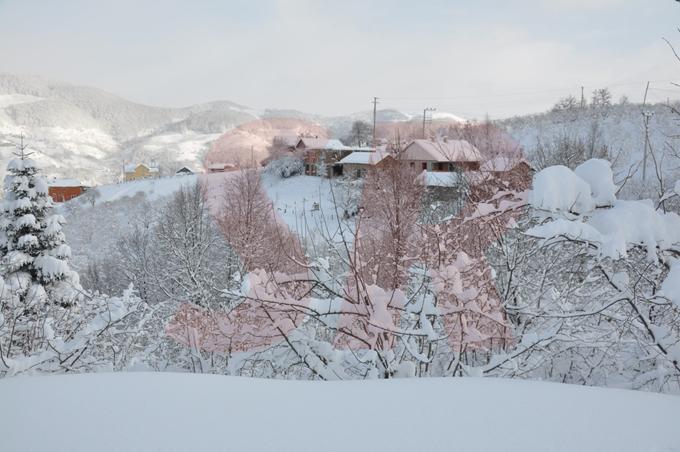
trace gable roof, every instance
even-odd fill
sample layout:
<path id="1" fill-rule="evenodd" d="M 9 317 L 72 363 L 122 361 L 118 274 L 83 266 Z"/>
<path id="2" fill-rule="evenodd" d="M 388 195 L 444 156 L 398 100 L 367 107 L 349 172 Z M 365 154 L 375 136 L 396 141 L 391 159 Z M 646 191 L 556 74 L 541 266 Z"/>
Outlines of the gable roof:
<path id="1" fill-rule="evenodd" d="M 195 172 L 190 168 L 187 166 L 183 166 L 177 170 L 176 173 L 184 172 L 188 172 L 193 173 Z"/>
<path id="2" fill-rule="evenodd" d="M 387 157 L 389 154 L 382 152 L 363 152 L 355 151 L 350 154 L 339 161 L 340 164 L 353 164 L 374 165 L 380 162 Z"/>
<path id="3" fill-rule="evenodd" d="M 328 150 L 351 150 L 352 148 L 345 146 L 340 140 L 336 139 L 308 138 L 300 138 L 297 143 L 296 147 L 305 146 L 303 147 L 307 149 Z"/>
<path id="4" fill-rule="evenodd" d="M 421 139 L 417 139 L 408 144 L 404 150 L 402 155 L 402 159 L 409 160 L 425 161 L 448 162 L 478 162 L 482 160 L 482 156 L 478 149 L 468 142 L 464 140 L 450 140 L 434 141 Z"/>

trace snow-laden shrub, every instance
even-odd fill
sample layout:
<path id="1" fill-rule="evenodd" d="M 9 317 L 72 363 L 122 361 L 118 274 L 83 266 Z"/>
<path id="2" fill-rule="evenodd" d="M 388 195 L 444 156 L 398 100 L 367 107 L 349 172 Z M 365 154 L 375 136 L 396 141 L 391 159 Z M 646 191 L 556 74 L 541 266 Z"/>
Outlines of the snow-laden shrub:
<path id="1" fill-rule="evenodd" d="M 567 167 L 559 165 L 546 168 L 535 175 L 533 181 L 533 190 L 529 196 L 529 203 L 535 208 L 552 212 L 571 212 L 577 214 L 583 214 L 589 212 L 595 207 L 591 194 L 591 188 L 587 182 L 582 179 Z"/>
<path id="2" fill-rule="evenodd" d="M 574 171 L 576 175 L 585 181 L 590 185 L 593 199 L 597 207 L 611 206 L 615 202 L 617 187 L 613 181 L 613 174 L 610 161 L 601 159 L 590 159 L 576 167 Z"/>
<path id="3" fill-rule="evenodd" d="M 268 174 L 274 175 L 281 178 L 288 178 L 293 176 L 302 175 L 304 172 L 304 162 L 298 157 L 288 155 L 272 161 L 266 166 L 265 171 Z"/>

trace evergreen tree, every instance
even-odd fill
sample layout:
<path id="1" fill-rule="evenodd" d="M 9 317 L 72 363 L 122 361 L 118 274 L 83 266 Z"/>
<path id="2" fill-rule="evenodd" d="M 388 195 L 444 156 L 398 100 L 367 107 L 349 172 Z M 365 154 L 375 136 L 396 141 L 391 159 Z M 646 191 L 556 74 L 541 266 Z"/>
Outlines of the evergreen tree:
<path id="1" fill-rule="evenodd" d="M 69 268 L 70 248 L 65 243 L 65 238 L 62 231 L 63 217 L 59 215 L 52 215 L 53 203 L 48 193 L 47 185 L 36 164 L 25 152 L 22 144 L 18 157 L 9 162 L 5 179 L 4 188 L 5 193 L 0 224 L 0 249 L 2 256 L 0 263 L 0 275 L 4 279 L 2 298 L 37 308 L 41 305 L 58 304 L 65 307 L 71 305 L 77 301 L 81 289 L 78 280 L 78 275 Z"/>

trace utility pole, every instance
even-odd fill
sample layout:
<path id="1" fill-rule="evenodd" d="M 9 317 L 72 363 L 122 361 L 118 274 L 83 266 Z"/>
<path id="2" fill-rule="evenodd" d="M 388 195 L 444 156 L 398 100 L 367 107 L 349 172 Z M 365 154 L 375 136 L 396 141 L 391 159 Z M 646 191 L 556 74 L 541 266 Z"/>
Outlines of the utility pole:
<path id="1" fill-rule="evenodd" d="M 422 135 L 423 139 L 426 139 L 426 123 L 428 122 L 427 117 L 427 113 L 430 112 L 436 111 L 436 108 L 430 107 L 426 107 L 423 111 Z"/>
<path id="2" fill-rule="evenodd" d="M 580 107 L 582 110 L 585 106 L 584 88 L 584 86 L 581 86 L 581 100 Z"/>
<path id="3" fill-rule="evenodd" d="M 373 137 L 372 144 L 375 148 L 376 144 L 376 118 L 377 110 L 378 98 L 374 97 L 372 102 L 373 104 L 373 129 L 372 133 Z"/>
<path id="4" fill-rule="evenodd" d="M 645 109 L 646 101 L 650 82 L 648 80 L 646 87 L 642 108 L 643 121 L 645 130 L 645 138 L 643 160 L 643 167 L 642 178 L 643 184 L 646 180 L 647 164 L 648 154 L 648 150 L 650 146 L 649 139 L 649 123 L 652 113 L 646 110 Z"/>

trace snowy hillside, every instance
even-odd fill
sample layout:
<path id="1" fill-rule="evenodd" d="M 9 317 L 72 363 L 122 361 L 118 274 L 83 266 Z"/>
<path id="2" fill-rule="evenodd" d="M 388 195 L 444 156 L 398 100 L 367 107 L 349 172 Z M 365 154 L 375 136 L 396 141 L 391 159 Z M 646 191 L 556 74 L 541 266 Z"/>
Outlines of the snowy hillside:
<path id="1" fill-rule="evenodd" d="M 650 105 L 644 108 L 640 104 L 612 105 L 605 114 L 590 109 L 570 111 L 553 112 L 517 117 L 499 121 L 499 125 L 507 130 L 515 140 L 519 142 L 530 159 L 540 143 L 550 145 L 560 138 L 579 139 L 589 144 L 593 141 L 595 148 L 608 147 L 609 158 L 614 164 L 616 180 L 621 180 L 631 168 L 636 169 L 642 161 L 645 141 L 645 129 L 643 121 L 643 111 L 650 114 L 649 135 L 652 147 L 658 156 L 669 150 L 668 146 L 678 146 L 678 117 L 672 113 L 668 106 L 661 104 Z M 666 164 L 666 170 L 673 176 L 679 168 Z M 651 158 L 648 164 L 648 174 L 654 174 Z M 637 170 L 636 178 L 641 177 L 641 169 Z"/>
<path id="2" fill-rule="evenodd" d="M 167 166 L 169 171 L 180 165 L 200 166 L 202 156 L 210 145 L 221 133 L 256 117 L 244 107 L 225 101 L 182 108 L 159 108 L 134 103 L 94 88 L 76 86 L 35 77 L 0 74 L 0 134 L 3 142 L 16 142 L 20 133 L 24 133 L 32 150 L 48 175 L 77 178 L 92 185 L 115 181 L 120 175 L 120 170 L 124 161 L 156 161 Z M 0 164 L 3 168 L 14 149 L 6 145 L 0 149 Z"/>
<path id="3" fill-rule="evenodd" d="M 0 399 L 13 409 L 0 413 L 0 434 L 3 450 L 29 452 L 110 452 L 119 451 L 138 452 L 279 451 L 399 451 L 618 452 L 672 451 L 680 448 L 677 421 L 680 414 L 680 397 L 554 384 L 493 379 L 442 379 L 340 382 L 335 383 L 264 380 L 216 376 L 158 373 L 121 373 L 12 378 L 0 381 Z"/>

